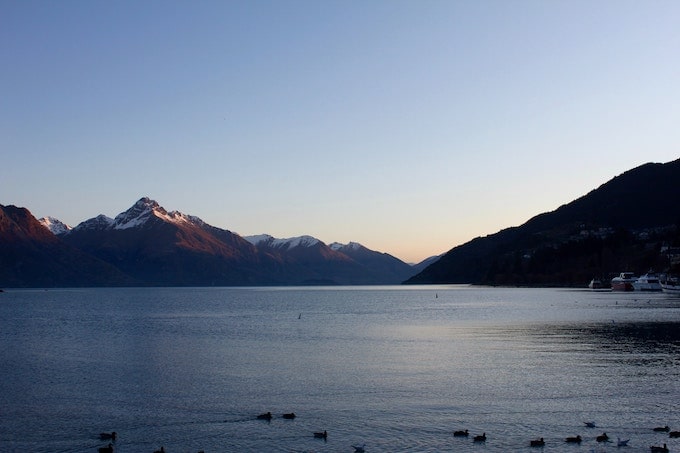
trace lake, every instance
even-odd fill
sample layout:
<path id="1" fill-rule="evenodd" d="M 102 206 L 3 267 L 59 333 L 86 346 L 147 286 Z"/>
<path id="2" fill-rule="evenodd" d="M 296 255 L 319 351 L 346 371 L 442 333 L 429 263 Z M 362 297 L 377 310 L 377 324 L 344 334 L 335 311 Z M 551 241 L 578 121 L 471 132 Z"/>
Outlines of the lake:
<path id="1" fill-rule="evenodd" d="M 94 452 L 109 442 L 100 440 L 99 433 L 117 431 L 116 452 L 152 452 L 164 446 L 166 452 L 353 452 L 352 445 L 365 445 L 366 452 L 488 452 L 531 451 L 529 440 L 544 437 L 544 451 L 567 452 L 617 451 L 616 438 L 630 439 L 628 451 L 649 451 L 649 446 L 667 444 L 672 451 L 680 451 L 680 441 L 651 428 L 667 425 L 680 431 L 680 299 L 660 293 L 619 293 L 582 290 L 495 288 L 460 286 L 385 286 L 377 287 L 235 288 L 164 288 L 8 290 L 0 294 L 0 452 Z M 468 429 L 471 435 L 487 433 L 484 445 L 451 434 L 458 429 Z M 565 444 L 566 436 L 583 436 L 581 445 Z M 597 443 L 594 438 L 606 431 L 612 443 Z M 258 420 L 256 415 L 271 411 L 272 421 Z M 328 431 L 326 440 L 314 438 L 313 432 Z M 298 416 L 291 421 L 280 416 L 291 411 Z M 594 421 L 596 428 L 586 428 L 585 421 Z"/>

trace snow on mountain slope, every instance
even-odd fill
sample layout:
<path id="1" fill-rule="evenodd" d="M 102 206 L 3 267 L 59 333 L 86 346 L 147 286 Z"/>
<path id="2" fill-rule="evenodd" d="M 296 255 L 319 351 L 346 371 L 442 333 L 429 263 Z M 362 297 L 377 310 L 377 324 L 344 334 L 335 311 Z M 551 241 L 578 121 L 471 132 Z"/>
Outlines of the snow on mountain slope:
<path id="1" fill-rule="evenodd" d="M 163 215 L 168 213 L 155 201 L 151 200 L 147 197 L 144 197 L 136 202 L 133 206 L 126 211 L 119 214 L 115 217 L 114 222 L 111 227 L 117 230 L 121 230 L 139 227 L 146 223 L 154 214 L 155 211 L 161 211 Z"/>
<path id="2" fill-rule="evenodd" d="M 168 212 L 155 201 L 144 197 L 139 200 L 129 209 L 115 217 L 112 227 L 114 229 L 121 230 L 143 226 L 147 222 L 153 217 L 155 217 L 168 222 L 177 223 L 195 224 L 201 226 L 206 224 L 200 218 L 184 214 L 178 211 Z"/>
<path id="3" fill-rule="evenodd" d="M 334 243 L 329 244 L 329 246 L 332 250 L 336 251 L 359 250 L 365 247 L 359 243 L 354 242 L 350 242 L 347 244 L 343 244 L 336 242 L 332 242 Z"/>
<path id="4" fill-rule="evenodd" d="M 38 220 L 41 224 L 47 228 L 55 235 L 61 235 L 66 233 L 72 229 L 70 226 L 53 217 L 49 216 L 47 217 L 43 217 Z"/>
<path id="5" fill-rule="evenodd" d="M 266 234 L 262 234 L 260 235 L 247 236 L 243 238 L 252 244 L 259 247 L 265 246 L 278 249 L 289 250 L 298 247 L 311 247 L 321 243 L 321 241 L 311 236 L 305 235 L 297 237 L 281 239 L 274 238 L 273 236 Z"/>

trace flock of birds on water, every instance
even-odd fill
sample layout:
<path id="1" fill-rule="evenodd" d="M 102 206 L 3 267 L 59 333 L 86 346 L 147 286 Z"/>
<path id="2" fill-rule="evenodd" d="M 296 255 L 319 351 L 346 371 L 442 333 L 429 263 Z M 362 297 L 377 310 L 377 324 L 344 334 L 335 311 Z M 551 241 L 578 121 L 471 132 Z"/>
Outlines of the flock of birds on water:
<path id="1" fill-rule="evenodd" d="M 107 446 L 97 448 L 99 453 L 114 453 L 114 446 L 112 442 L 115 442 L 117 437 L 117 432 L 113 431 L 114 432 L 102 432 L 99 436 L 101 440 L 106 440 L 110 441 Z M 259 415 L 255 418 L 259 420 L 264 420 L 271 421 L 274 417 L 270 411 Z M 326 440 L 328 436 L 328 434 L 326 430 L 318 432 L 314 432 L 313 435 L 314 438 Z M 355 453 L 365 453 L 365 444 L 363 445 L 352 445 Z M 282 415 L 282 419 L 295 419 L 296 417 L 295 413 L 286 413 Z M 154 451 L 153 453 L 166 453 L 164 448 L 162 445 L 159 450 Z M 202 450 L 197 453 L 204 453 L 204 451 Z"/>
<path id="2" fill-rule="evenodd" d="M 100 439 L 110 441 L 107 446 L 98 448 L 98 453 L 114 453 L 114 446 L 112 442 L 116 442 L 117 434 L 114 430 L 114 432 L 104 432 L 99 435 Z M 680 431 L 671 431 L 669 426 L 652 428 L 656 432 L 667 432 L 670 438 L 680 438 Z M 669 449 L 665 443 L 661 446 L 650 446 L 651 453 L 669 453 Z M 459 430 L 453 432 L 453 437 L 466 438 L 470 436 L 469 429 Z M 613 442 L 607 434 L 604 432 L 594 438 L 598 443 L 609 442 Z M 544 447 L 546 444 L 543 438 L 530 440 L 529 446 L 534 447 Z M 580 444 L 583 439 L 580 435 L 565 438 L 565 443 Z M 484 443 L 487 439 L 486 432 L 473 436 L 473 442 L 478 443 Z M 271 412 L 266 412 L 255 417 L 259 420 L 264 420 L 271 421 L 274 417 Z M 312 433 L 314 438 L 326 440 L 328 436 L 327 430 Z M 365 453 L 365 444 L 363 445 L 351 445 L 355 453 Z M 631 439 L 625 439 L 617 438 L 617 447 L 626 447 Z M 295 413 L 284 413 L 281 418 L 288 419 L 296 419 Z M 596 428 L 595 422 L 583 422 L 587 428 Z M 165 449 L 162 445 L 159 450 L 154 451 L 153 453 L 165 453 Z M 205 453 L 202 450 L 197 453 Z"/>
<path id="3" fill-rule="evenodd" d="M 653 431 L 658 432 L 668 432 L 670 438 L 680 438 L 680 431 L 670 431 L 670 427 L 666 426 L 664 427 L 657 427 L 653 428 Z M 651 453 L 667 453 L 670 451 L 665 443 L 661 446 L 650 446 Z M 529 446 L 534 447 L 544 447 L 546 444 L 544 438 L 537 439 L 529 440 Z M 580 444 L 583 439 L 580 435 L 567 437 L 565 439 L 566 443 Z M 609 436 L 604 432 L 594 438 L 598 443 L 607 442 L 612 442 Z M 469 437 L 469 430 L 464 430 L 454 431 L 453 436 L 456 437 Z M 617 438 L 617 447 L 626 447 L 631 439 L 625 439 Z M 473 442 L 486 442 L 487 438 L 485 433 L 473 437 Z M 585 426 L 589 428 L 595 428 L 596 426 L 594 422 L 584 422 Z"/>

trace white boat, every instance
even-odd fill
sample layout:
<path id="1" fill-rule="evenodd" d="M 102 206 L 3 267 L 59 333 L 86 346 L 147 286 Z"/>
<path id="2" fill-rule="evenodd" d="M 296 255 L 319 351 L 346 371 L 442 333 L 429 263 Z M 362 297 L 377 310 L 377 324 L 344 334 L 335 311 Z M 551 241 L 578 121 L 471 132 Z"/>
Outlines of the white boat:
<path id="1" fill-rule="evenodd" d="M 593 278 L 590 282 L 588 286 L 591 289 L 602 289 L 603 287 L 601 280 L 597 279 L 598 278 Z"/>
<path id="2" fill-rule="evenodd" d="M 633 272 L 621 272 L 619 276 L 615 277 L 611 280 L 611 286 L 613 291 L 634 291 L 633 283 L 638 280 L 637 279 Z"/>
<path id="3" fill-rule="evenodd" d="M 662 287 L 660 283 L 659 276 L 651 270 L 645 274 L 644 274 L 637 279 L 633 284 L 635 291 L 661 291 Z"/>
<path id="4" fill-rule="evenodd" d="M 603 287 L 601 280 L 595 278 L 591 280 L 588 286 L 591 289 L 602 289 Z"/>
<path id="5" fill-rule="evenodd" d="M 660 285 L 663 292 L 672 294 L 676 294 L 680 295 L 680 280 L 676 277 L 669 276 L 665 276 L 660 279 Z"/>

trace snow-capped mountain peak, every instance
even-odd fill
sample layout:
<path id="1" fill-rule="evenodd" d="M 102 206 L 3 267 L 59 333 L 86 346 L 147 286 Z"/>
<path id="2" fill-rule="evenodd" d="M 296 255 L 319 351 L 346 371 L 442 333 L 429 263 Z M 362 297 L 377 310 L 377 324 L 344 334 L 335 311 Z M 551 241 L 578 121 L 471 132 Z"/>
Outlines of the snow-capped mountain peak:
<path id="1" fill-rule="evenodd" d="M 284 240 L 288 245 L 289 249 L 296 247 L 311 247 L 321 242 L 321 241 L 311 236 L 305 235 L 299 237 L 289 238 Z"/>
<path id="2" fill-rule="evenodd" d="M 200 218 L 184 214 L 178 211 L 168 212 L 155 201 L 147 197 L 144 197 L 139 200 L 128 210 L 116 216 L 112 228 L 120 230 L 134 228 L 142 226 L 153 217 L 159 218 L 164 221 L 176 223 L 192 223 L 200 225 L 206 224 Z"/>
<path id="3" fill-rule="evenodd" d="M 259 235 L 248 236 L 243 237 L 252 244 L 259 247 L 264 246 L 280 249 L 287 249 L 289 250 L 298 247 L 311 247 L 317 244 L 321 243 L 321 241 L 311 236 L 305 235 L 297 237 L 279 239 L 267 234 L 261 234 Z"/>
<path id="4" fill-rule="evenodd" d="M 51 216 L 47 216 L 42 218 L 38 220 L 41 224 L 50 230 L 53 234 L 57 235 L 61 235 L 66 233 L 72 229 L 72 227 Z"/>
<path id="5" fill-rule="evenodd" d="M 114 220 L 113 228 L 118 230 L 133 228 L 144 224 L 157 210 L 161 210 L 163 215 L 168 214 L 156 201 L 152 200 L 147 197 L 144 197 L 139 200 L 130 208 L 126 211 L 116 216 Z"/>
<path id="6" fill-rule="evenodd" d="M 359 243 L 355 242 L 350 242 L 347 244 L 343 244 L 336 242 L 333 243 L 328 246 L 333 250 L 335 251 L 350 250 L 358 250 L 364 248 L 364 246 Z"/>

